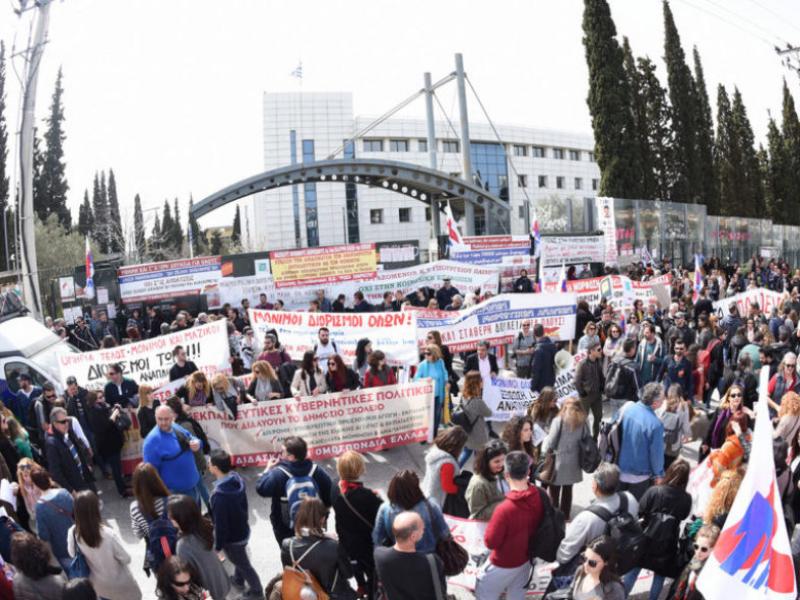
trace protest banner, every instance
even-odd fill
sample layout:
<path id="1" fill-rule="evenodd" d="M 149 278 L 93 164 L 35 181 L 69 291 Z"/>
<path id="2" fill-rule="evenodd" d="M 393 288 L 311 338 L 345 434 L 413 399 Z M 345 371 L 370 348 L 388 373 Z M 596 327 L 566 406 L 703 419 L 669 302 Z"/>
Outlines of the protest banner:
<path id="1" fill-rule="evenodd" d="M 206 287 L 217 283 L 221 276 L 221 256 L 206 257 L 149 263 L 118 268 L 118 279 L 121 299 L 125 303 L 152 301 L 189 295 L 196 295 L 204 292 Z"/>
<path id="2" fill-rule="evenodd" d="M 432 442 L 433 434 L 434 387 L 430 379 L 410 383 L 298 398 L 281 399 L 241 405 L 235 421 L 212 406 L 191 408 L 190 414 L 204 429 L 212 446 L 224 448 L 233 458 L 236 466 L 260 466 L 280 454 L 282 441 L 291 434 L 302 437 L 308 445 L 308 458 L 315 461 L 337 457 L 346 451 L 371 452 L 425 441 Z"/>
<path id="3" fill-rule="evenodd" d="M 755 288 L 720 300 L 713 303 L 713 308 L 721 319 L 729 314 L 729 307 L 731 303 L 735 303 L 740 316 L 744 317 L 750 313 L 750 307 L 753 302 L 757 303 L 762 313 L 768 316 L 773 308 L 779 308 L 782 301 L 788 295 L 763 288 Z"/>
<path id="4" fill-rule="evenodd" d="M 325 285 L 337 282 L 372 279 L 376 276 L 377 264 L 377 257 L 374 243 L 363 243 L 334 246 L 276 251 L 270 251 L 270 265 L 274 281 L 278 288 L 306 285 Z"/>
<path id="5" fill-rule="evenodd" d="M 625 276 L 613 275 L 605 277 L 597 278 L 579 279 L 567 281 L 567 291 L 576 293 L 578 302 L 586 301 L 592 310 L 600 303 L 601 298 L 605 295 L 610 303 L 617 309 L 631 310 L 635 300 L 642 300 L 645 306 L 652 303 L 663 309 L 667 308 L 670 301 L 669 286 L 671 277 L 667 274 L 644 282 L 634 281 Z M 560 268 L 546 268 L 545 273 L 545 289 L 549 292 L 556 292 L 558 283 L 557 276 L 560 272 Z"/>
<path id="6" fill-rule="evenodd" d="M 598 228 L 604 232 L 605 263 L 612 265 L 617 263 L 618 258 L 617 239 L 614 200 L 613 198 L 597 196 L 595 200 Z"/>
<path id="7" fill-rule="evenodd" d="M 605 263 L 605 255 L 604 237 L 600 235 L 572 236 L 556 236 L 546 235 L 541 237 L 541 259 L 545 267 L 559 267 L 563 264 L 568 265 L 595 263 Z"/>
<path id="8" fill-rule="evenodd" d="M 545 334 L 556 340 L 569 340 L 574 338 L 576 318 L 576 295 L 569 293 L 543 293 L 539 294 L 501 294 L 469 308 L 457 311 L 448 311 L 406 308 L 417 313 L 417 337 L 420 344 L 424 343 L 427 333 L 432 330 L 439 330 L 443 341 L 453 353 L 474 350 L 479 340 L 487 341 L 493 346 L 511 343 L 520 330 L 523 321 L 544 325 Z"/>
<path id="9" fill-rule="evenodd" d="M 80 386 L 90 390 L 102 389 L 106 383 L 106 369 L 112 364 L 119 363 L 122 367 L 124 376 L 133 379 L 140 384 L 146 384 L 156 388 L 169 382 L 169 371 L 173 364 L 172 350 L 179 344 L 186 349 L 188 360 L 192 361 L 204 372 L 210 376 L 220 372 L 230 373 L 229 350 L 226 320 L 219 320 L 208 324 L 161 336 L 112 348 L 80 353 L 63 353 L 58 356 L 62 384 L 70 376 L 74 376 Z"/>
<path id="10" fill-rule="evenodd" d="M 363 338 L 371 340 L 374 349 L 379 349 L 385 352 L 388 364 L 399 366 L 419 362 L 416 332 L 416 314 L 412 311 L 381 313 L 322 313 L 271 311 L 249 309 L 250 322 L 260 349 L 267 331 L 274 329 L 282 346 L 290 356 L 297 360 L 301 359 L 304 352 L 315 349 L 318 339 L 318 330 L 322 327 L 327 327 L 338 352 L 347 364 L 353 364 L 358 341 Z"/>

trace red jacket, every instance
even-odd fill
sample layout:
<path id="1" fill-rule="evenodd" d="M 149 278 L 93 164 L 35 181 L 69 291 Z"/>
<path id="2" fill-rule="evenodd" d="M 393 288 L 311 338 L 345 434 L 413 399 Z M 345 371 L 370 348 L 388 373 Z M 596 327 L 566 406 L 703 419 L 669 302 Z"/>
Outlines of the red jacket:
<path id="1" fill-rule="evenodd" d="M 366 388 L 379 387 L 397 384 L 397 381 L 393 369 L 386 367 L 386 372 L 387 380 L 384 384 L 379 377 L 373 373 L 371 368 L 365 372 L 363 387 Z"/>
<path id="2" fill-rule="evenodd" d="M 528 547 L 530 538 L 535 534 L 543 515 L 543 509 L 538 491 L 535 486 L 529 486 L 525 491 L 510 491 L 495 510 L 489 522 L 485 532 L 485 545 L 491 550 L 490 559 L 492 565 L 503 568 L 517 568 L 528 561 Z"/>

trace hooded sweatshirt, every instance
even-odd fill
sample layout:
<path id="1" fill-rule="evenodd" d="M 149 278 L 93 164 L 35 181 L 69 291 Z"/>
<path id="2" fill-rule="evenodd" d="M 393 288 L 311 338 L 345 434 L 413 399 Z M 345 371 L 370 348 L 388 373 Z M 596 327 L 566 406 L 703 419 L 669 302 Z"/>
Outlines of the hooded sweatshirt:
<path id="1" fill-rule="evenodd" d="M 505 500 L 496 508 L 487 526 L 484 537 L 487 548 L 491 549 L 490 561 L 493 566 L 504 568 L 516 568 L 528 562 L 528 546 L 530 538 L 535 535 L 543 516 L 543 508 L 539 491 L 536 486 L 530 485 L 526 490 L 522 491 L 513 490 L 508 493 Z"/>
<path id="2" fill-rule="evenodd" d="M 250 534 L 250 529 L 248 521 L 248 504 L 245 483 L 238 473 L 232 471 L 217 481 L 210 500 L 215 534 L 215 548 L 218 552 L 227 544 L 247 542 Z"/>

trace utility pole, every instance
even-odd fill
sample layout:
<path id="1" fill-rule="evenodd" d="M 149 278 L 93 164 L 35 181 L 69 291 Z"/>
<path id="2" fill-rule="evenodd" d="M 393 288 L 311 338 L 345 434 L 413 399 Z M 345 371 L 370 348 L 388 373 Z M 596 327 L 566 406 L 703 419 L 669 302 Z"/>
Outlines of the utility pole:
<path id="1" fill-rule="evenodd" d="M 23 102 L 20 130 L 20 185 L 21 195 L 19 206 L 21 261 L 24 299 L 34 317 L 41 318 L 42 313 L 41 298 L 38 279 L 38 268 L 35 241 L 35 226 L 33 199 L 33 152 L 36 94 L 39 71 L 49 24 L 49 12 L 51 0 L 38 0 L 32 8 L 37 11 L 35 16 L 36 24 L 33 42 L 24 52 L 26 64 L 24 83 Z M 27 1 L 22 0 L 20 14 L 26 10 Z"/>
<path id="2" fill-rule="evenodd" d="M 437 153 L 433 107 L 433 94 L 434 94 L 430 72 L 424 73 L 426 118 L 427 122 L 427 146 L 430 168 L 436 170 L 437 168 Z M 433 262 L 437 260 L 438 256 L 438 238 L 440 231 L 440 221 L 438 201 L 432 198 L 430 199 L 431 221 L 431 237 L 428 250 L 429 262 Z"/>
<path id="3" fill-rule="evenodd" d="M 456 74 L 461 134 L 462 178 L 468 182 L 472 182 L 472 170 L 470 148 L 469 126 L 463 62 L 463 57 L 461 53 L 455 54 Z M 475 232 L 475 225 L 474 206 L 465 200 L 464 202 L 465 216 L 465 235 L 472 236 Z"/>
<path id="4" fill-rule="evenodd" d="M 795 46 L 793 47 L 787 44 L 786 49 L 781 49 L 776 46 L 775 48 L 776 52 L 781 59 L 782 64 L 786 67 L 797 72 L 797 73 L 800 78 L 800 46 Z"/>

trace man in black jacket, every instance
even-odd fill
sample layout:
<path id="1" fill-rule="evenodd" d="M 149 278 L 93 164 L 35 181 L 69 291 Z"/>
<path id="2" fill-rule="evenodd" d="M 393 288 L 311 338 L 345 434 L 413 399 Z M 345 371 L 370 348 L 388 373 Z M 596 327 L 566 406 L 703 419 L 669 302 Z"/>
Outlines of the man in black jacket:
<path id="1" fill-rule="evenodd" d="M 104 396 L 107 403 L 111 406 L 118 404 L 124 408 L 138 408 L 138 396 L 139 386 L 135 381 L 123 377 L 122 368 L 120 364 L 116 363 L 108 366 L 107 376 L 109 380 L 104 389 Z"/>
<path id="2" fill-rule="evenodd" d="M 170 370 L 170 382 L 174 381 L 186 377 L 199 370 L 194 362 L 187 360 L 186 350 L 182 345 L 176 345 L 172 352 L 174 363 Z"/>
<path id="3" fill-rule="evenodd" d="M 531 366 L 532 377 L 531 378 L 531 387 L 532 391 L 540 392 L 545 387 L 555 385 L 555 366 L 554 359 L 558 349 L 548 336 L 544 336 L 544 328 L 542 324 L 534 324 L 534 336 L 537 341 Z"/>
<path id="4" fill-rule="evenodd" d="M 70 492 L 89 490 L 96 491 L 87 452 L 82 443 L 71 429 L 70 422 L 66 410 L 60 407 L 55 407 L 50 414 L 51 426 L 45 437 L 45 447 L 49 471 L 54 481 Z"/>
<path id="5" fill-rule="evenodd" d="M 71 332 L 71 341 L 80 351 L 85 352 L 98 349 L 99 345 L 87 324 L 82 316 L 80 316 L 75 318 L 75 326 Z"/>
<path id="6" fill-rule="evenodd" d="M 473 371 L 479 371 L 484 379 L 484 385 L 486 385 L 488 379 L 492 376 L 496 376 L 499 372 L 497 361 L 495 356 L 489 352 L 489 343 L 485 341 L 480 341 L 477 346 L 477 351 L 467 356 L 464 366 L 464 374 Z"/>

